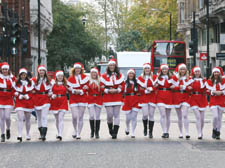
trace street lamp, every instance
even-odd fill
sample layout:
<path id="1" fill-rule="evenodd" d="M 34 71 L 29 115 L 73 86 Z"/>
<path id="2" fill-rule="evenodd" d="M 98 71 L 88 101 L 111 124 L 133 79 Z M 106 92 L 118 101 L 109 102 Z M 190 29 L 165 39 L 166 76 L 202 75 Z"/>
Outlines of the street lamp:
<path id="1" fill-rule="evenodd" d="M 166 13 L 169 13 L 170 17 L 170 40 L 172 40 L 172 13 L 168 11 L 166 11 L 159 9 L 155 8 L 151 8 L 151 11 L 158 11 Z"/>
<path id="2" fill-rule="evenodd" d="M 38 0 L 38 65 L 42 64 L 41 63 L 41 14 L 40 7 L 41 9 L 41 4 L 40 0 Z"/>

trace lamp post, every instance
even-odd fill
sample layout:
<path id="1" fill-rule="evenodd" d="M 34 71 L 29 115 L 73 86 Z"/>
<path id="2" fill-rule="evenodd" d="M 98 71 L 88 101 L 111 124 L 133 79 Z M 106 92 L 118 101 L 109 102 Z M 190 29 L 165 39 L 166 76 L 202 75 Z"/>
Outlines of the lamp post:
<path id="1" fill-rule="evenodd" d="M 209 78 L 210 74 L 210 63 L 209 48 L 209 0 L 205 0 L 206 10 L 206 17 L 207 23 L 206 21 L 207 27 L 207 78 Z"/>
<path id="2" fill-rule="evenodd" d="M 151 11 L 159 11 L 165 13 L 169 13 L 170 21 L 170 31 L 169 29 L 170 35 L 170 40 L 172 40 L 172 13 L 168 11 L 166 11 L 159 9 L 155 8 L 151 8 Z"/>
<path id="3" fill-rule="evenodd" d="M 38 65 L 42 64 L 41 63 L 41 25 L 40 10 L 40 5 L 41 7 L 40 2 L 40 0 L 38 0 Z"/>

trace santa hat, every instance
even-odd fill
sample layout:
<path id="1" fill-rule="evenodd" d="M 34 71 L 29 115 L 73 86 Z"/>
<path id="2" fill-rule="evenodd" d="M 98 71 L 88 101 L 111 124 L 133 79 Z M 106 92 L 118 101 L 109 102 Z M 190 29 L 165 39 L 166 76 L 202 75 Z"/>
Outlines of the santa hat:
<path id="1" fill-rule="evenodd" d="M 9 64 L 7 62 L 3 62 L 1 65 L 1 69 L 9 69 Z"/>
<path id="2" fill-rule="evenodd" d="M 90 72 L 95 72 L 99 75 L 97 76 L 100 76 L 100 74 L 99 70 L 95 67 L 91 69 Z"/>
<path id="3" fill-rule="evenodd" d="M 150 63 L 146 63 L 144 64 L 143 65 L 143 69 L 148 68 L 152 69 L 152 65 Z"/>
<path id="4" fill-rule="evenodd" d="M 108 65 L 113 64 L 117 64 L 117 63 L 116 59 L 110 59 L 108 63 Z"/>
<path id="5" fill-rule="evenodd" d="M 127 71 L 127 75 L 130 73 L 134 73 L 136 77 L 136 70 L 132 68 Z"/>
<path id="6" fill-rule="evenodd" d="M 183 63 L 182 63 L 177 66 L 175 71 L 178 73 L 178 71 L 182 68 L 187 68 L 185 64 Z"/>
<path id="7" fill-rule="evenodd" d="M 59 75 L 64 75 L 64 72 L 60 70 L 58 70 L 57 72 L 56 70 L 55 76 L 57 77 Z"/>
<path id="8" fill-rule="evenodd" d="M 40 65 L 37 67 L 37 71 L 40 72 L 40 70 L 42 70 L 47 71 L 47 70 L 45 66 L 46 65 Z"/>
<path id="9" fill-rule="evenodd" d="M 84 66 L 79 62 L 76 63 L 75 62 L 73 67 L 75 68 L 79 68 L 84 69 Z"/>
<path id="10" fill-rule="evenodd" d="M 163 68 L 165 68 L 169 69 L 169 66 L 166 64 L 161 64 L 157 74 L 161 74 L 159 73 L 161 72 Z"/>
<path id="11" fill-rule="evenodd" d="M 200 71 L 201 73 L 201 68 L 198 66 L 196 66 L 192 68 L 192 72 L 191 72 L 190 76 L 193 76 L 196 71 Z"/>
<path id="12" fill-rule="evenodd" d="M 216 67 L 212 69 L 212 73 L 217 72 L 219 72 L 223 77 L 224 75 L 224 73 L 222 68 L 220 67 Z"/>
<path id="13" fill-rule="evenodd" d="M 27 75 L 27 69 L 23 68 L 22 67 L 19 71 L 19 74 L 26 73 Z"/>

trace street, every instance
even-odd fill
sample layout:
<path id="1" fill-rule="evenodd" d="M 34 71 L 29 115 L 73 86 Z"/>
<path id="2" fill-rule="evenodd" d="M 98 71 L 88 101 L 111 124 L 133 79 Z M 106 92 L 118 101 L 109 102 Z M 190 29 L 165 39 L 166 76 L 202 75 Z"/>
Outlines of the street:
<path id="1" fill-rule="evenodd" d="M 195 125 L 195 118 L 192 112 L 190 112 L 190 130 L 191 140 L 182 140 L 178 139 L 178 134 L 179 136 L 175 111 L 173 111 L 171 117 L 172 121 L 169 140 L 163 140 L 161 137 L 161 129 L 159 121 L 159 113 L 157 109 L 155 116 L 156 122 L 154 129 L 154 140 L 143 136 L 143 128 L 141 118 L 141 111 L 138 116 L 138 123 L 136 131 L 136 139 L 132 139 L 124 134 L 125 126 L 125 115 L 121 113 L 121 125 L 117 140 L 112 140 L 108 134 L 108 130 L 105 118 L 106 118 L 105 110 L 103 108 L 102 117 L 102 121 L 99 140 L 91 139 L 89 137 L 90 132 L 88 118 L 88 111 L 85 112 L 84 127 L 81 136 L 82 140 L 75 140 L 71 137 L 73 130 L 70 113 L 65 116 L 65 124 L 63 136 L 63 141 L 59 142 L 55 139 L 56 133 L 55 125 L 53 116 L 49 114 L 49 124 L 47 138 L 47 142 L 42 142 L 38 141 L 38 134 L 36 122 L 32 117 L 31 138 L 33 139 L 28 143 L 25 139 L 22 144 L 16 141 L 17 131 L 16 122 L 17 118 L 15 114 L 12 115 L 12 135 L 11 140 L 0 144 L 0 153 L 1 151 L 0 164 L 0 168 L 12 168 L 16 167 L 23 168 L 31 167 L 35 168 L 42 167 L 55 167 L 59 168 L 76 167 L 133 167 L 166 167 L 170 168 L 183 167 L 216 167 L 220 168 L 224 167 L 225 142 L 224 125 L 224 120 L 223 123 L 221 141 L 211 139 L 211 115 L 209 111 L 206 112 L 206 116 L 204 134 L 204 141 L 197 140 L 197 135 Z"/>

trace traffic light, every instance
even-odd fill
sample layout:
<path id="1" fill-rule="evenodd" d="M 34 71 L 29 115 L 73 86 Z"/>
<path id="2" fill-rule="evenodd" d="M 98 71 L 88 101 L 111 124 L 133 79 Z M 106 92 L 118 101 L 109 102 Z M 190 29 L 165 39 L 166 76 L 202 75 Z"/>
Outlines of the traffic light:
<path id="1" fill-rule="evenodd" d="M 0 55 L 1 59 L 3 55 L 3 42 L 4 38 L 2 34 L 0 36 Z"/>
<path id="2" fill-rule="evenodd" d="M 21 40 L 22 44 L 22 51 L 23 55 L 26 55 L 28 52 L 28 40 L 29 34 L 27 26 L 26 28 L 25 26 L 22 30 L 22 42 Z"/>
<path id="3" fill-rule="evenodd" d="M 20 27 L 16 19 L 12 19 L 14 20 L 11 20 L 10 25 L 11 29 L 10 30 L 10 47 L 11 53 L 12 55 L 16 55 L 17 53 L 17 45 L 19 41 L 20 35 Z"/>
<path id="4" fill-rule="evenodd" d="M 194 43 L 195 42 L 191 41 L 189 43 L 189 55 L 193 56 L 194 54 Z"/>

